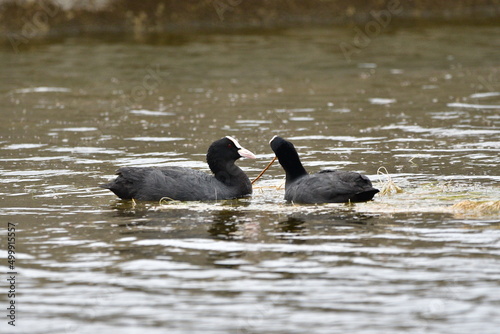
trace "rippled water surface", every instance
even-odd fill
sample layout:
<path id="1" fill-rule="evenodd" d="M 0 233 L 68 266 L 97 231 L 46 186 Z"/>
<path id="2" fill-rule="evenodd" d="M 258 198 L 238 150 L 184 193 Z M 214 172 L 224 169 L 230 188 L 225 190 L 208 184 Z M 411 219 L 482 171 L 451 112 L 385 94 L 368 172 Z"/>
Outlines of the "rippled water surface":
<path id="1" fill-rule="evenodd" d="M 111 39 L 69 39 L 48 44 L 30 43 L 19 54 L 8 48 L 1 49 L 0 114 L 2 253 L 6 254 L 7 222 L 16 223 L 17 316 L 15 329 L 7 325 L 6 310 L 9 301 L 5 289 L 1 294 L 1 333 L 497 333 L 500 323 L 500 220 L 498 211 L 500 171 L 500 29 L 496 27 L 432 27 L 394 30 L 373 37 L 367 46 L 345 57 L 338 44 L 353 42 L 354 30 L 337 28 L 288 30 L 265 33 L 179 35 L 141 42 Z M 235 136 L 241 144 L 258 155 L 258 160 L 239 160 L 239 164 L 253 179 L 274 156 L 267 142 L 276 133 L 294 142 L 308 171 L 332 168 L 364 172 L 380 189 L 392 182 L 404 192 L 376 196 L 373 202 L 348 206 L 339 204 L 296 206 L 284 203 L 284 173 L 277 163 L 255 184 L 253 198 L 212 203 L 175 203 L 166 205 L 123 202 L 96 185 L 109 181 L 118 166 L 185 166 L 208 171 L 204 158 L 209 143 L 225 135 Z"/>

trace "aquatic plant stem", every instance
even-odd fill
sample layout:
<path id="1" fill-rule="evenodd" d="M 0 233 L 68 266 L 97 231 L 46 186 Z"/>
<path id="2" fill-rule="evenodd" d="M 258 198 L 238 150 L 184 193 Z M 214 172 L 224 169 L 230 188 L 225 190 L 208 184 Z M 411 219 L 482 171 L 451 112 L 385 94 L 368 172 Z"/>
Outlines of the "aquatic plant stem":
<path id="1" fill-rule="evenodd" d="M 272 160 L 263 170 L 255 179 L 251 181 L 252 186 L 266 171 L 267 171 L 276 160 L 278 158 L 275 156 Z"/>

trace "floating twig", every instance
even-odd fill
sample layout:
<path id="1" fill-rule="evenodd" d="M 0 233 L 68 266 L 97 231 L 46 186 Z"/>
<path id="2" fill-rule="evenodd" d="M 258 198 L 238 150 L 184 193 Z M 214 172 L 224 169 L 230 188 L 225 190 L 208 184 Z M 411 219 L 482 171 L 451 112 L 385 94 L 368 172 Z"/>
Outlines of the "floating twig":
<path id="1" fill-rule="evenodd" d="M 159 200 L 159 204 L 162 205 L 173 204 L 181 202 L 179 201 L 178 201 L 169 197 L 163 197 Z"/>

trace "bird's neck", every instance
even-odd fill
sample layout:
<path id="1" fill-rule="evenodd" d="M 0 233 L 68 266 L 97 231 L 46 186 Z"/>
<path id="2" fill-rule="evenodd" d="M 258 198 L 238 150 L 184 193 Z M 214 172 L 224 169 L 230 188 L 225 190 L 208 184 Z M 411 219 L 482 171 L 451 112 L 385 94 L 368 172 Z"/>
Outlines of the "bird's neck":
<path id="1" fill-rule="evenodd" d="M 227 170 L 231 170 L 235 167 L 237 167 L 234 163 L 233 161 L 224 161 L 216 159 L 212 157 L 208 156 L 207 158 L 207 162 L 209 167 L 213 174 L 217 175 L 219 173 Z"/>
<path id="2" fill-rule="evenodd" d="M 304 176 L 308 174 L 301 162 L 297 152 L 289 152 L 287 155 L 282 157 L 279 161 L 286 173 L 286 182 L 287 184 L 294 181 L 299 178 Z"/>
<path id="3" fill-rule="evenodd" d="M 229 186 L 234 185 L 236 180 L 245 178 L 247 180 L 246 174 L 232 161 L 209 160 L 208 163 L 209 166 L 216 179 Z"/>

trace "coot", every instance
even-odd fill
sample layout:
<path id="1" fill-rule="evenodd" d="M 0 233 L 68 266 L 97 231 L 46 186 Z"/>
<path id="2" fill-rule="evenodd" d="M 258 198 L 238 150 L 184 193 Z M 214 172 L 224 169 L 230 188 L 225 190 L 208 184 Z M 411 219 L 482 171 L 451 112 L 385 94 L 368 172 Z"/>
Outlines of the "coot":
<path id="1" fill-rule="evenodd" d="M 278 136 L 274 136 L 270 142 L 271 147 L 286 173 L 285 194 L 285 200 L 296 203 L 333 203 L 356 202 L 370 201 L 379 190 L 372 187 L 371 181 L 364 175 L 354 172 L 331 170 L 324 170 L 318 173 L 310 175 L 304 168 L 300 160 L 297 152 L 292 143 Z"/>
<path id="2" fill-rule="evenodd" d="M 252 186 L 248 177 L 239 167 L 235 165 L 235 161 L 241 157 L 255 159 L 255 155 L 242 147 L 234 138 L 228 136 L 212 143 L 208 150 L 207 157 L 207 162 L 214 176 L 201 171 L 180 167 L 164 167 L 160 168 L 148 167 L 121 167 L 117 172 L 118 177 L 110 183 L 100 186 L 110 190 L 122 199 L 132 199 L 142 201 L 158 201 L 163 198 L 182 201 L 203 201 L 229 199 L 243 197 L 252 193 Z"/>

